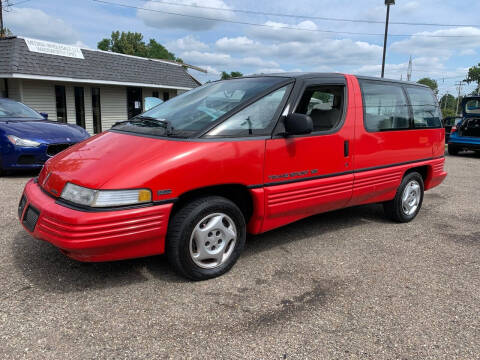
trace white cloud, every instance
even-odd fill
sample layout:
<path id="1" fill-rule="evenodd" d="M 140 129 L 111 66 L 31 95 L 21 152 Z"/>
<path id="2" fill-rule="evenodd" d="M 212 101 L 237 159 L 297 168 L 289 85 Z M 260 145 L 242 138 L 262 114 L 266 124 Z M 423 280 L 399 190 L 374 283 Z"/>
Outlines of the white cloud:
<path id="1" fill-rule="evenodd" d="M 188 35 L 184 37 L 171 42 L 167 43 L 167 48 L 173 51 L 204 51 L 209 49 L 209 46 L 205 43 L 198 40 L 191 35 Z"/>
<path id="2" fill-rule="evenodd" d="M 239 67 L 277 67 L 280 65 L 276 62 L 271 60 L 265 60 L 256 56 L 249 56 L 236 58 L 231 56 L 230 54 L 211 52 L 189 51 L 181 53 L 181 58 L 191 63 L 202 63 L 212 67 L 222 67 L 225 69 L 231 69 L 235 71 Z"/>
<path id="3" fill-rule="evenodd" d="M 42 10 L 30 8 L 12 8 L 11 11 L 4 13 L 5 19 L 5 26 L 10 29 L 13 33 L 17 35 L 52 41 L 68 44 L 76 44 L 79 40 L 79 36 L 75 30 L 61 19 L 49 15 L 42 11 Z"/>
<path id="4" fill-rule="evenodd" d="M 238 52 L 251 51 L 255 46 L 255 48 L 259 46 L 259 43 L 245 36 L 241 36 L 233 38 L 224 37 L 216 41 L 215 44 L 218 49 L 223 51 Z"/>
<path id="5" fill-rule="evenodd" d="M 445 29 L 428 32 L 427 31 L 418 33 L 407 39 L 392 43 L 390 47 L 392 51 L 400 53 L 418 55 L 429 55 L 433 54 L 436 56 L 451 57 L 456 51 L 468 50 L 480 47 L 480 29 L 473 27 L 459 27 L 457 28 Z M 431 37 L 433 36 L 448 36 L 446 37 Z"/>
<path id="6" fill-rule="evenodd" d="M 149 1 L 142 6 L 145 10 L 141 9 L 137 10 L 137 15 L 146 25 L 157 28 L 197 30 L 196 31 L 212 29 L 219 21 L 207 19 L 215 19 L 219 18 L 228 20 L 234 17 L 233 13 L 223 0 L 203 0 L 199 2 L 195 0 L 170 0 L 168 5 L 157 1 Z M 213 8 L 226 9 L 224 10 L 208 9 L 206 7 Z M 203 7 L 195 7 L 195 5 L 200 5 Z M 181 6 L 183 5 L 194 5 L 192 6 Z"/>
<path id="7" fill-rule="evenodd" d="M 302 42 L 317 41 L 324 36 L 325 33 L 317 32 L 318 27 L 314 22 L 307 20 L 308 21 L 303 21 L 297 24 L 291 24 L 269 21 L 264 23 L 265 27 L 252 27 L 249 32 L 252 37 L 276 41 L 295 41 Z M 303 30 L 295 30 L 290 28 L 297 28 Z"/>

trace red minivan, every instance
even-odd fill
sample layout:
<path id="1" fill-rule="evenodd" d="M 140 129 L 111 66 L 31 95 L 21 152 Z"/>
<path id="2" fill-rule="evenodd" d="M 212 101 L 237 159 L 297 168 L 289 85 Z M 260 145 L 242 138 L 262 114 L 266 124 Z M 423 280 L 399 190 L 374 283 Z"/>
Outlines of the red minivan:
<path id="1" fill-rule="evenodd" d="M 208 279 L 225 273 L 233 266 L 243 249 L 247 233 L 258 234 L 315 214 L 356 205 L 382 202 L 388 217 L 399 222 L 408 222 L 416 216 L 422 204 L 424 191 L 440 184 L 446 175 L 444 168 L 444 131 L 436 98 L 428 87 L 411 83 L 339 74 L 301 73 L 253 76 L 209 83 L 174 98 L 132 119 L 117 123 L 109 130 L 65 150 L 47 162 L 38 177 L 28 182 L 20 201 L 18 212 L 22 224 L 33 236 L 53 244 L 69 257 L 82 261 L 108 261 L 166 253 L 170 262 L 179 273 L 193 280 Z"/>

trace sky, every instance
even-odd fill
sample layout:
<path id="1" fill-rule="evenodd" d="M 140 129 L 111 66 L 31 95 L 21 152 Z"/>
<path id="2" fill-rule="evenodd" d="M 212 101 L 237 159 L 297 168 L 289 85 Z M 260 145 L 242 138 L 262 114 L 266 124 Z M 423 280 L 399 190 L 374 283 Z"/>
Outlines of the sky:
<path id="1" fill-rule="evenodd" d="M 11 0 L 12 5 L 4 15 L 5 25 L 17 35 L 75 45 L 86 48 L 96 48 L 98 42 L 116 30 L 142 32 L 146 41 L 152 37 L 185 62 L 208 70 L 207 74 L 191 71 L 192 75 L 202 82 L 219 78 L 221 71 L 240 71 L 245 74 L 293 71 L 337 72 L 376 76 L 380 76 L 386 8 L 383 0 L 277 0 L 273 1 L 237 0 L 107 0 L 103 2 L 92 0 Z M 412 81 L 427 76 L 438 81 L 440 94 L 458 92 L 455 83 L 465 78 L 469 67 L 480 63 L 480 0 L 397 0 L 395 5 L 391 6 L 385 77 L 405 80 L 410 56 L 412 57 Z M 374 23 L 340 21 L 337 19 L 370 20 Z M 463 86 L 462 92 L 472 92 L 474 84 Z M 437 25 L 419 25 L 395 24 L 407 22 Z"/>

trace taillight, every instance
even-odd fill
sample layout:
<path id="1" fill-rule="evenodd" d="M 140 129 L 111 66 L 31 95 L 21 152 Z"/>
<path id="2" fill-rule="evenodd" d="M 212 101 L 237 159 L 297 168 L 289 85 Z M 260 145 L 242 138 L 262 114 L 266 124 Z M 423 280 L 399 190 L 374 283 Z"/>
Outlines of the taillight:
<path id="1" fill-rule="evenodd" d="M 456 125 L 455 127 L 454 125 L 451 129 L 451 133 L 450 131 L 451 134 L 455 132 L 457 129 Z"/>

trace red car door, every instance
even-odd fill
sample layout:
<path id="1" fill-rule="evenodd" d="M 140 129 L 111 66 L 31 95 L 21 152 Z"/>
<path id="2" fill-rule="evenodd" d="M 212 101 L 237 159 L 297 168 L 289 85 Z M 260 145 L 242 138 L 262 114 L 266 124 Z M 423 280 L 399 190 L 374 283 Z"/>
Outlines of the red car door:
<path id="1" fill-rule="evenodd" d="M 281 121 L 272 138 L 266 141 L 264 180 L 265 200 L 265 214 L 263 232 L 310 215 L 344 207 L 351 198 L 353 182 L 353 166 L 352 159 L 355 113 L 355 99 L 349 85 L 350 77 L 339 74 L 309 79 L 296 84 L 291 100 L 284 113 L 293 112 L 308 114 L 313 119 L 314 131 L 309 135 L 287 136 L 275 135 L 283 132 Z"/>

